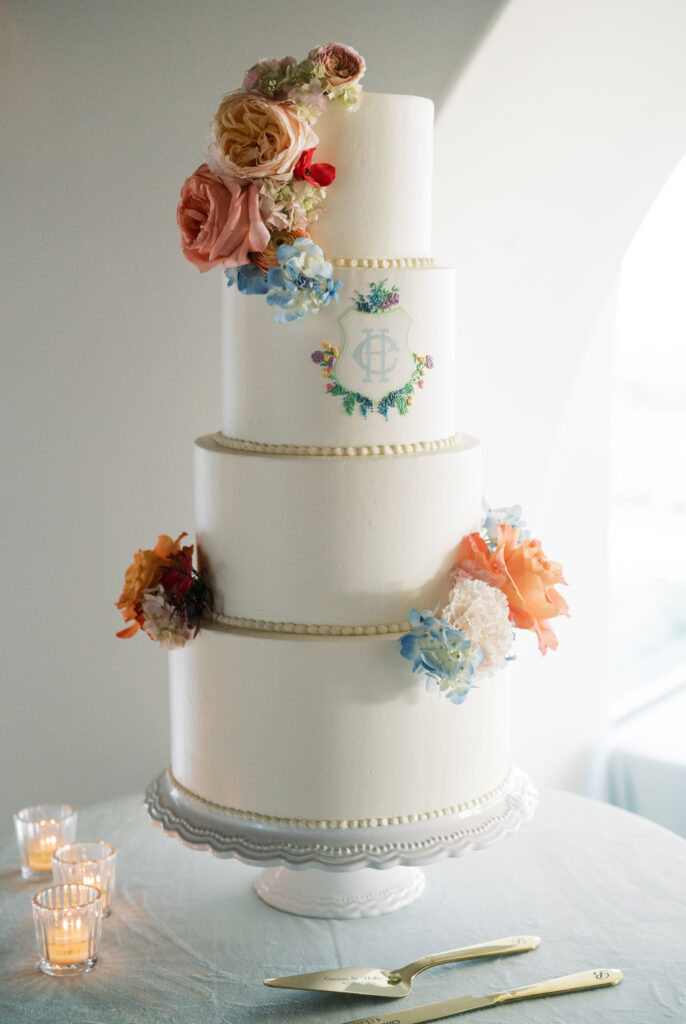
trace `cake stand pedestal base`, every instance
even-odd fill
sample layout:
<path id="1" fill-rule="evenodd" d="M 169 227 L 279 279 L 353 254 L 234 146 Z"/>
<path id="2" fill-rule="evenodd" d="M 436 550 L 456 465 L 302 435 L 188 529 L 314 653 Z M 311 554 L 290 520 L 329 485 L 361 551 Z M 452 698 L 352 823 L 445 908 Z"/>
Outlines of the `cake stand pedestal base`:
<path id="1" fill-rule="evenodd" d="M 421 867 L 446 857 L 459 857 L 471 851 L 485 848 L 515 831 L 533 815 L 537 800 L 536 790 L 528 776 L 513 765 L 502 783 L 479 799 L 445 812 L 418 815 L 396 822 L 329 822 L 293 820 L 232 810 L 213 804 L 186 790 L 167 769 L 150 784 L 145 797 L 150 818 L 187 846 L 208 851 L 221 858 L 233 857 L 265 869 L 254 886 L 263 902 L 284 911 L 311 917 L 352 918 L 377 915 L 405 907 L 420 896 L 425 885 Z"/>
<path id="2" fill-rule="evenodd" d="M 313 868 L 294 870 L 283 867 L 274 867 L 264 871 L 255 882 L 255 890 L 264 902 L 280 910 L 303 916 L 344 919 L 374 916 L 403 908 L 416 900 L 424 890 L 425 882 L 424 873 L 417 867 L 397 867 L 381 870 L 366 868 L 350 871 L 329 871 Z"/>

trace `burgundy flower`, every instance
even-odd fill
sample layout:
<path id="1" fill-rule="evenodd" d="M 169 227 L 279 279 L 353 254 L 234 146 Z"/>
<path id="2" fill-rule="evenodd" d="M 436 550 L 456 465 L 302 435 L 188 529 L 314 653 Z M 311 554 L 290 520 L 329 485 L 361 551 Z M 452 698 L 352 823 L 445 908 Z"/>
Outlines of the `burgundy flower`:
<path id="1" fill-rule="evenodd" d="M 172 567 L 164 572 L 161 577 L 162 586 L 174 597 L 182 597 L 186 595 L 193 583 L 192 566 L 192 559 L 190 555 L 178 554 L 175 559 L 175 565 L 179 567 Z"/>

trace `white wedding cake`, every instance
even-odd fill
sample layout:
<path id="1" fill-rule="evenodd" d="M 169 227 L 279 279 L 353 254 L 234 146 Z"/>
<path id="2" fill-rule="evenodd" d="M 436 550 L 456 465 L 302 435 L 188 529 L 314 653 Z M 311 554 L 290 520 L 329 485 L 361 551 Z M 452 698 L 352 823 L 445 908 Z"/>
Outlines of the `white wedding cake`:
<path id="1" fill-rule="evenodd" d="M 563 610 L 553 585 L 558 567 L 548 561 L 532 574 L 530 560 L 543 554 L 523 530 L 514 509 L 484 520 L 479 441 L 456 431 L 458 378 L 467 358 L 457 344 L 455 271 L 433 266 L 430 240 L 434 104 L 421 97 L 362 93 L 358 82 L 365 64 L 350 47 L 330 46 L 314 49 L 305 61 L 262 61 L 247 73 L 242 92 L 226 96 L 211 127 L 205 162 L 185 184 L 178 213 L 185 256 L 202 270 L 222 266 L 222 429 L 195 442 L 196 571 L 189 568 L 192 550 L 161 536 L 155 552 L 138 552 L 139 568 L 155 554 L 157 569 L 119 600 L 126 619 L 171 646 L 171 783 L 179 794 L 231 819 L 287 827 L 366 829 L 449 817 L 491 802 L 506 789 L 510 770 L 508 664 L 513 624 L 533 629 L 552 647 L 546 616 Z M 518 582 L 538 573 L 542 588 L 536 609 Z M 212 604 L 186 598 L 192 579 L 212 587 Z M 188 623 L 205 608 L 196 636 Z M 518 576 L 514 561 L 530 558 Z"/>
<path id="2" fill-rule="evenodd" d="M 452 812 L 460 805 L 485 798 L 507 777 L 510 756 L 507 667 L 457 707 L 424 690 L 400 656 L 398 641 L 411 607 L 432 608 L 448 596 L 447 580 L 459 539 L 479 528 L 482 517 L 481 452 L 477 440 L 456 433 L 455 271 L 430 266 L 433 103 L 417 97 L 365 94 L 356 113 L 334 107 L 317 121 L 318 157 L 335 166 L 336 176 L 313 232 L 343 285 L 336 302 L 308 317 L 281 324 L 265 302 L 223 287 L 222 433 L 195 442 L 195 502 L 197 551 L 214 591 L 216 623 L 171 657 L 171 772 L 183 787 L 208 801 L 243 813 L 310 820 L 381 821 Z M 346 415 L 339 396 L 330 396 L 312 356 L 325 340 L 341 349 L 353 351 L 347 370 L 356 391 L 382 396 L 410 377 L 394 350 L 386 356 L 381 341 L 430 357 L 433 364 L 407 415 Z M 401 301 L 386 314 L 360 314 L 353 300 L 385 277 L 396 289 Z M 353 357 L 370 326 L 379 355 Z"/>

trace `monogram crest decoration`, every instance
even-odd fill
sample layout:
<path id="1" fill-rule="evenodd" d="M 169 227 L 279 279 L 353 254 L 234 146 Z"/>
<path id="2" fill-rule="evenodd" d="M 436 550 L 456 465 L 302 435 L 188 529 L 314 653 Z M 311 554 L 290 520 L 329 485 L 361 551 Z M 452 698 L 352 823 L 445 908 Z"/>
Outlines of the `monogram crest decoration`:
<path id="1" fill-rule="evenodd" d="M 399 305 L 399 293 L 397 287 L 387 288 L 385 281 L 371 284 L 367 295 L 356 293 L 355 305 L 339 318 L 342 335 L 340 348 L 325 341 L 321 349 L 312 353 L 311 360 L 320 366 L 329 395 L 342 398 L 345 414 L 352 415 L 357 404 L 364 417 L 375 411 L 387 418 L 390 409 L 396 408 L 400 415 L 406 415 L 413 402 L 415 387 L 423 388 L 423 374 L 434 365 L 431 356 L 421 356 L 412 352 L 408 341 L 413 318 Z"/>

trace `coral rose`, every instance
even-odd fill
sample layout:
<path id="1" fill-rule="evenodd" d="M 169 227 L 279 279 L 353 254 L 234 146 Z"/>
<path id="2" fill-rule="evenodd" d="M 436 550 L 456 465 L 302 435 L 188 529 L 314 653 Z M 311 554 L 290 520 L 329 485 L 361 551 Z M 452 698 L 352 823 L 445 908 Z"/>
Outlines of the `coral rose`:
<path id="1" fill-rule="evenodd" d="M 225 181 L 211 172 L 207 164 L 203 164 L 184 182 L 177 211 L 177 218 L 181 234 L 182 250 L 187 260 L 204 273 L 219 263 L 227 267 L 240 266 L 248 262 L 248 251 L 265 248 L 269 240 L 269 231 L 262 219 L 259 206 L 259 187 L 256 183 L 245 186 L 234 180 Z"/>
<path id="2" fill-rule="evenodd" d="M 516 627 L 535 631 L 538 637 L 538 644 L 542 654 L 557 647 L 557 639 L 547 620 L 560 614 L 569 615 L 568 607 L 564 599 L 553 587 L 557 584 L 565 584 L 560 564 L 547 559 L 538 540 L 526 540 L 518 544 L 518 530 L 515 526 L 498 524 L 496 548 L 491 550 L 479 533 L 472 533 L 461 540 L 453 573 L 459 570 L 502 590 L 507 599 L 512 622 Z"/>
<path id="3" fill-rule="evenodd" d="M 336 96 L 359 81 L 366 71 L 366 64 L 363 57 L 352 48 L 343 44 L 329 43 L 317 47 L 308 54 L 310 59 L 324 68 L 324 78 L 328 86 L 330 95 Z"/>
<path id="4" fill-rule="evenodd" d="M 208 160 L 212 169 L 230 177 L 244 181 L 270 177 L 288 180 L 303 151 L 317 145 L 318 138 L 308 123 L 300 117 L 292 106 L 274 102 L 260 94 L 239 92 L 224 97 L 215 116 Z"/>
<path id="5" fill-rule="evenodd" d="M 118 637 L 127 638 L 133 636 L 143 624 L 144 620 L 141 604 L 143 592 L 156 586 L 165 570 L 172 564 L 175 557 L 180 556 L 185 559 L 192 556 L 193 546 L 181 548 L 180 541 L 187 535 L 183 532 L 175 541 L 166 535 L 160 535 L 154 549 L 139 550 L 134 556 L 134 562 L 127 568 L 123 590 L 115 606 L 121 610 L 124 620 L 133 624 L 118 633 Z"/>

